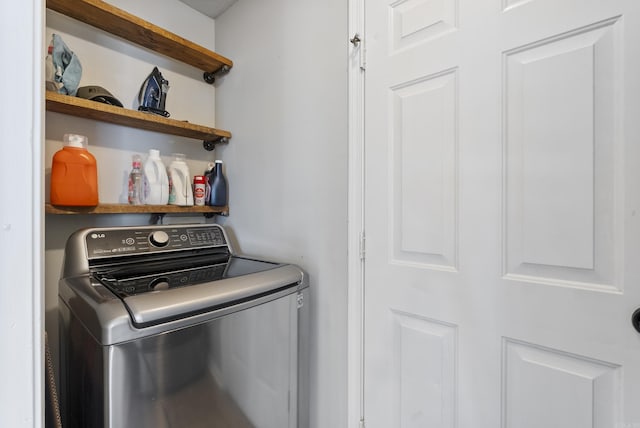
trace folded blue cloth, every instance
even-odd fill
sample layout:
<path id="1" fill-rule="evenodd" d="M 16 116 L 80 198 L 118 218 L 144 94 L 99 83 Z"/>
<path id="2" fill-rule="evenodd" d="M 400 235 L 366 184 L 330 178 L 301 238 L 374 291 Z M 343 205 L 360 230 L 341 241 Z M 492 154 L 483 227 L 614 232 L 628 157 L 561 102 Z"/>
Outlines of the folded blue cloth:
<path id="1" fill-rule="evenodd" d="M 55 71 L 55 81 L 63 84 L 58 90 L 59 93 L 75 96 L 79 85 L 82 73 L 82 67 L 78 58 L 66 45 L 60 36 L 53 34 L 53 42 L 52 59 Z"/>

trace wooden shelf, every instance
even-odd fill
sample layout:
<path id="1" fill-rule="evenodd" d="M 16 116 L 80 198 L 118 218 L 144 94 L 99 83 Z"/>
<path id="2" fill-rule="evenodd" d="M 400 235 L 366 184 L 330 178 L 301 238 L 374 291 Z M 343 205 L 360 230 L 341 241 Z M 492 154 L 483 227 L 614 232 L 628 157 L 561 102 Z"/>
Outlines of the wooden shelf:
<path id="1" fill-rule="evenodd" d="M 51 91 L 46 91 L 46 110 L 51 111 L 136 128 L 206 141 L 215 141 L 221 138 L 231 138 L 231 132 L 168 118 L 162 116 L 119 107 L 85 99 L 56 93 Z"/>
<path id="2" fill-rule="evenodd" d="M 162 214 L 172 213 L 187 214 L 193 213 L 214 214 L 228 215 L 228 207 L 194 206 L 184 207 L 172 205 L 138 205 L 116 204 L 100 204 L 95 207 L 70 207 L 54 206 L 50 204 L 45 204 L 45 214 L 67 214 L 71 215 L 78 214 Z"/>
<path id="3" fill-rule="evenodd" d="M 228 69 L 233 66 L 233 62 L 229 59 L 172 33 L 127 12 L 100 0 L 46 0 L 46 7 L 50 9 L 78 20 L 134 43 L 207 72 L 216 73 L 224 68 Z"/>
<path id="4" fill-rule="evenodd" d="M 127 41 L 141 46 L 204 71 L 204 79 L 210 83 L 214 74 L 227 72 L 233 65 L 233 61 L 100 0 L 45 0 L 48 8 L 122 38 Z M 204 141 L 206 150 L 211 150 L 216 142 L 228 141 L 232 134 L 226 131 L 129 109 L 46 91 L 46 110 L 74 116 L 172 135 Z M 138 206 L 123 204 L 101 204 L 96 207 L 63 207 L 46 204 L 44 213 L 51 214 L 156 214 L 178 213 L 185 214 L 195 213 L 228 215 L 228 207 L 216 208 L 208 206 L 181 207 L 172 205 L 144 205 Z"/>

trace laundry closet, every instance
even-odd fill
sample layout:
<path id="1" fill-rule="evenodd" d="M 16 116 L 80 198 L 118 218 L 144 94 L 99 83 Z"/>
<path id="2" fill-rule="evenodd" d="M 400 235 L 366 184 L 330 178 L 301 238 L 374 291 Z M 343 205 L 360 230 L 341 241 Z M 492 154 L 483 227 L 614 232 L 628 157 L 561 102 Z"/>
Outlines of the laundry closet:
<path id="1" fill-rule="evenodd" d="M 193 222 L 222 223 L 242 252 L 300 265 L 310 276 L 310 427 L 345 427 L 347 399 L 347 119 L 347 3 L 337 1 L 323 2 L 284 0 L 244 0 L 211 2 L 190 2 L 211 17 L 178 0 L 136 1 L 113 0 L 108 3 L 232 61 L 229 73 L 218 73 L 213 84 L 206 82 L 200 69 L 47 8 L 44 53 L 53 33 L 60 35 L 82 63 L 81 86 L 96 85 L 106 88 L 129 110 L 134 105 L 142 82 L 156 65 L 169 82 L 166 105 L 171 118 L 206 130 L 199 134 L 163 130 L 94 116 L 91 111 L 75 110 L 51 95 L 46 95 L 43 190 L 45 200 L 44 245 L 44 289 L 45 323 L 55 360 L 57 355 L 58 285 L 66 240 L 75 230 L 86 227 L 131 226 Z M 223 209 L 155 212 L 135 212 L 127 207 L 127 181 L 133 154 L 147 155 L 150 149 L 158 149 L 167 166 L 173 153 L 184 153 L 192 175 L 202 174 L 210 161 L 223 159 L 229 187 L 229 205 Z M 89 151 L 97 158 L 99 201 L 106 206 L 102 212 L 70 212 L 48 205 L 52 155 L 62 147 L 64 133 L 87 135 Z"/>

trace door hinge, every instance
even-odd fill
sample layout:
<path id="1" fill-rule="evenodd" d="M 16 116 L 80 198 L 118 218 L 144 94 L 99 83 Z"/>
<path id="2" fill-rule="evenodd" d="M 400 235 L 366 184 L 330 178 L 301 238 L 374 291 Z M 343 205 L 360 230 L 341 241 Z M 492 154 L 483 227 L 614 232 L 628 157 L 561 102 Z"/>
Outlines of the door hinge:
<path id="1" fill-rule="evenodd" d="M 359 428 L 365 428 L 365 423 L 364 419 L 361 419 L 360 421 Z"/>
<path id="2" fill-rule="evenodd" d="M 360 36 L 359 33 L 355 33 L 353 37 L 349 41 L 354 45 L 354 49 L 358 49 L 359 61 L 359 67 L 362 72 L 366 69 L 366 53 L 364 41 Z"/>
<path id="3" fill-rule="evenodd" d="M 366 240 L 364 232 L 361 232 L 360 237 L 360 242 L 359 246 L 360 246 L 359 250 L 360 256 L 360 260 L 363 261 L 365 260 L 366 252 Z"/>

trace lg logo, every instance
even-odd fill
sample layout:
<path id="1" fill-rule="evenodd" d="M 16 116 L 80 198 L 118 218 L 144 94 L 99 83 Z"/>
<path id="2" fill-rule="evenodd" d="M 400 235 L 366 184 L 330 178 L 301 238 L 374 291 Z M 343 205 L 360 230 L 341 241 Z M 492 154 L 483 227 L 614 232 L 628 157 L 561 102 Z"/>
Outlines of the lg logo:
<path id="1" fill-rule="evenodd" d="M 93 233 L 91 236 L 92 239 L 99 239 L 104 238 L 107 236 L 103 233 Z"/>

